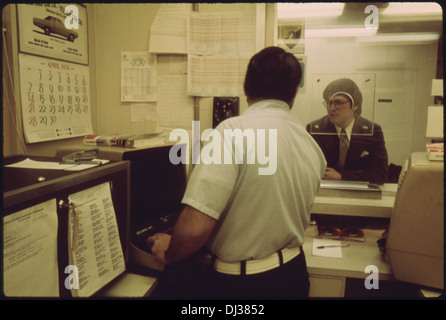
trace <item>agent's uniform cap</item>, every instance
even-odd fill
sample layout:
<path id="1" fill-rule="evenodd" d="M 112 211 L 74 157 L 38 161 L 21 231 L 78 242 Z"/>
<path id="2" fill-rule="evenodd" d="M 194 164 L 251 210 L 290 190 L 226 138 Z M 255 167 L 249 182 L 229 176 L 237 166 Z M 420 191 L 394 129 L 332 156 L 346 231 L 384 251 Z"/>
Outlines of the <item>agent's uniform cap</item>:
<path id="1" fill-rule="evenodd" d="M 339 94 L 344 94 L 348 96 L 354 105 L 358 107 L 356 111 L 356 115 L 360 115 L 362 111 L 362 95 L 358 87 L 355 82 L 348 78 L 342 78 L 333 81 L 327 85 L 323 93 L 323 97 L 326 101 L 330 101 L 333 96 Z"/>

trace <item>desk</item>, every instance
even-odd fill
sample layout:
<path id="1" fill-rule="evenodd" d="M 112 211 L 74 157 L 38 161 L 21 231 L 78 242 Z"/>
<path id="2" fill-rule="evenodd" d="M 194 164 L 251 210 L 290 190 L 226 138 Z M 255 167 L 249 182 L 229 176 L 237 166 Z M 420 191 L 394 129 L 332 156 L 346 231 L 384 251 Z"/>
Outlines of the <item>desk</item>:
<path id="1" fill-rule="evenodd" d="M 376 241 L 381 237 L 381 230 L 364 230 L 365 238 L 365 242 L 344 241 L 343 243 L 349 243 L 349 247 L 342 248 L 343 258 L 335 258 L 316 256 L 312 255 L 313 240 L 314 236 L 308 234 L 314 234 L 313 228 L 318 228 L 312 225 L 307 231 L 305 242 L 303 247 L 306 258 L 308 271 L 310 275 L 310 297 L 344 297 L 345 290 L 346 278 L 351 278 L 364 279 L 371 274 L 365 272 L 365 268 L 369 265 L 375 265 L 379 272 L 379 280 L 394 280 L 390 266 L 380 251 Z"/>
<path id="2" fill-rule="evenodd" d="M 151 295 L 155 289 L 158 283 L 157 278 L 152 277 L 133 273 L 129 272 L 125 272 L 125 273 L 101 290 L 97 295 L 98 297 L 117 298 L 140 298 L 147 297 Z"/>
<path id="3" fill-rule="evenodd" d="M 58 297 L 71 297 L 71 291 L 65 287 L 66 274 L 65 267 L 69 265 L 68 226 L 69 209 L 67 204 L 70 196 L 78 192 L 106 183 L 110 183 L 110 191 L 112 199 L 125 261 L 128 262 L 129 222 L 129 200 L 130 164 L 126 161 L 119 161 L 81 171 L 71 171 L 44 169 L 36 169 L 3 167 L 4 179 L 3 207 L 2 216 L 15 213 L 19 211 L 53 199 L 57 213 L 57 222 L 56 226 L 57 232 L 57 264 L 58 274 L 54 276 L 58 278 L 59 288 Z M 4 159 L 6 164 L 14 163 L 23 160 L 26 156 L 18 156 Z M 31 289 L 26 287 L 28 283 L 23 283 L 17 296 L 26 296 Z M 34 277 L 39 277 L 38 269 L 44 269 L 46 265 L 36 265 L 34 269 L 28 268 Z M 54 161 L 54 158 L 30 157 L 34 160 L 47 161 Z M 91 242 L 84 244 L 92 249 L 95 244 Z M 41 176 L 45 177 L 44 182 L 36 178 Z M 41 250 L 46 249 L 43 245 Z"/>
<path id="4" fill-rule="evenodd" d="M 379 272 L 379 280 L 394 280 L 390 266 L 383 258 L 376 241 L 382 236 L 382 230 L 365 230 L 366 242 L 349 242 L 350 246 L 343 249 L 343 259 L 312 256 L 312 250 L 314 235 L 316 226 L 310 226 L 307 231 L 306 240 L 303 247 L 306 257 L 311 286 L 310 291 L 310 297 L 344 297 L 347 278 L 364 279 L 369 275 L 364 272 L 367 265 L 375 265 Z M 315 202 L 312 213 L 321 213 L 325 214 L 367 217 L 390 218 L 397 186 L 395 183 L 381 186 L 383 193 L 382 199 L 360 199 L 317 196 Z M 152 287 L 142 290 L 140 294 L 127 290 L 137 278 L 133 276 L 122 277 L 119 283 L 103 292 L 102 296 L 113 297 L 136 296 L 143 297 L 149 295 Z M 149 278 L 139 278 L 135 291 L 154 280 Z M 153 287 L 157 286 L 155 280 Z"/>
<path id="5" fill-rule="evenodd" d="M 343 255 L 343 259 L 314 256 L 312 255 L 313 237 L 307 236 L 303 249 L 305 253 L 307 263 L 307 267 L 310 277 L 310 297 L 344 297 L 347 278 L 365 279 L 369 274 L 364 272 L 367 265 L 374 265 L 378 268 L 379 274 L 379 280 L 394 280 L 390 266 L 387 262 L 383 260 L 383 256 L 379 250 L 376 242 L 380 237 L 381 231 L 372 230 L 365 230 L 366 242 L 348 242 L 350 246 L 342 249 Z M 153 292 L 157 285 L 157 279 L 152 277 L 133 274 L 128 272 L 101 291 L 97 296 L 104 297 L 118 297 L 137 298 L 148 297 Z M 309 232 L 316 226 L 311 226 Z"/>
<path id="6" fill-rule="evenodd" d="M 346 282 L 346 278 L 365 279 L 369 274 L 364 273 L 366 266 L 373 265 L 377 267 L 379 272 L 379 280 L 393 280 L 392 272 L 390 266 L 381 253 L 376 242 L 382 235 L 382 231 L 372 230 L 364 230 L 366 242 L 355 242 L 349 241 L 350 246 L 342 249 L 343 255 L 342 259 L 315 256 L 312 255 L 313 238 L 317 232 L 317 226 L 310 226 L 307 230 L 306 235 L 306 239 L 303 247 L 305 252 L 311 285 L 310 292 L 310 297 L 344 297 Z M 389 219 L 392 213 L 397 189 L 397 184 L 385 184 L 381 186 L 382 191 L 382 195 L 381 199 L 366 199 L 337 197 L 317 196 L 311 212 L 313 214 L 318 214 L 347 217 L 376 218 L 384 218 Z"/>

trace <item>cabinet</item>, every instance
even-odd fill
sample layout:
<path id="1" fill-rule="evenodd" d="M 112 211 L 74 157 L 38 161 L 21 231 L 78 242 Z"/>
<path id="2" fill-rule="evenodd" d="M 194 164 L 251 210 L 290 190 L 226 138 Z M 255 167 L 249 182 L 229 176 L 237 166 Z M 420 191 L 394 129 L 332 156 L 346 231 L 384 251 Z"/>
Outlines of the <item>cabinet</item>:
<path id="1" fill-rule="evenodd" d="M 314 236 L 307 234 L 303 247 L 305 254 L 307 263 L 307 267 L 310 278 L 310 297 L 339 298 L 344 297 L 347 289 L 348 279 L 357 279 L 362 283 L 362 288 L 366 291 L 372 291 L 364 289 L 364 281 L 370 274 L 368 270 L 372 265 L 378 273 L 375 275 L 379 282 L 394 280 L 390 266 L 385 257 L 380 251 L 376 242 L 380 237 L 380 233 L 375 230 L 364 230 L 366 240 L 364 242 L 344 241 L 341 243 L 348 243 L 350 246 L 342 248 L 342 258 L 337 258 L 318 256 L 312 254 Z"/>
<path id="2" fill-rule="evenodd" d="M 3 218 L 9 215 L 37 205 L 47 201 L 55 199 L 57 214 L 57 260 L 59 293 L 60 297 L 71 297 L 71 291 L 65 288 L 64 282 L 66 278 L 65 267 L 69 265 L 68 242 L 68 205 L 68 197 L 73 194 L 99 185 L 108 182 L 110 186 L 110 191 L 116 218 L 120 240 L 125 262 L 128 260 L 129 224 L 129 212 L 130 206 L 129 199 L 130 167 L 128 161 L 121 161 L 110 163 L 97 167 L 78 172 L 61 170 L 33 169 L 3 167 L 3 181 L 4 185 L 3 204 Z M 20 156 L 5 159 L 5 165 L 23 160 L 25 157 Z M 32 159 L 54 161 L 53 159 L 37 157 Z M 44 269 L 46 265 L 37 265 L 34 270 Z"/>
<path id="3" fill-rule="evenodd" d="M 98 146 L 98 158 L 114 161 L 126 160 L 130 162 L 130 175 L 131 179 L 130 190 L 130 256 L 132 265 L 147 267 L 156 270 L 162 270 L 163 266 L 146 252 L 147 247 L 144 240 L 153 233 L 166 231 L 173 228 L 177 217 L 183 206 L 181 202 L 186 186 L 186 164 L 173 164 L 170 160 L 169 156 L 172 145 L 160 143 L 149 147 L 133 148 L 106 146 Z M 74 145 L 59 148 L 56 154 L 57 159 L 70 153 L 88 149 L 92 146 Z"/>
<path id="4" fill-rule="evenodd" d="M 335 277 L 316 275 L 310 275 L 310 289 L 309 296 L 310 298 L 323 297 L 339 298 L 344 297 L 345 289 L 345 278 L 341 277 Z"/>

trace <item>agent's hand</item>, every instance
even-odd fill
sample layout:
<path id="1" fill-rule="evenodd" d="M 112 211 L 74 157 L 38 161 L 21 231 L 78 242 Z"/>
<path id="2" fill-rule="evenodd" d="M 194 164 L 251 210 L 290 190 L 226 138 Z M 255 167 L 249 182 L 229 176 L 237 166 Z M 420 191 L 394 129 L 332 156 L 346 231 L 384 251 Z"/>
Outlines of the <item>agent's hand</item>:
<path id="1" fill-rule="evenodd" d="M 328 180 L 342 180 L 342 177 L 340 173 L 334 169 L 329 167 L 327 167 L 323 177 L 323 179 Z"/>
<path id="2" fill-rule="evenodd" d="M 154 235 L 150 237 L 149 237 L 145 240 L 146 244 L 151 250 L 156 259 L 165 264 L 167 264 L 165 257 L 165 253 L 167 250 L 170 244 L 171 236 L 167 234 L 163 233 L 158 233 Z"/>

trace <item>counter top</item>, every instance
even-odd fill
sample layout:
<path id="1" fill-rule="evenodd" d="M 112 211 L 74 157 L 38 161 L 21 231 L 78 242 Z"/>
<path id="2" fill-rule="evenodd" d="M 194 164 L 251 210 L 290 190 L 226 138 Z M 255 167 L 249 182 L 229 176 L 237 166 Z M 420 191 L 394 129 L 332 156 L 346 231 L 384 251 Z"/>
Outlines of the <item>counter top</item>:
<path id="1" fill-rule="evenodd" d="M 316 197 L 311 213 L 318 214 L 340 215 L 347 216 L 356 216 L 382 218 L 390 218 L 393 209 L 397 188 L 397 184 L 385 184 L 379 187 L 382 189 L 382 195 L 381 199 L 373 199 L 353 198 L 339 197 L 317 196 Z"/>
<path id="2" fill-rule="evenodd" d="M 303 246 L 307 263 L 308 273 L 313 274 L 334 276 L 354 278 L 365 278 L 370 274 L 364 272 L 367 266 L 372 265 L 378 268 L 380 280 L 393 280 L 392 271 L 390 266 L 383 253 L 380 252 L 377 242 L 381 237 L 383 230 L 374 230 L 364 229 L 365 242 L 345 241 L 340 242 L 344 244 L 348 243 L 350 246 L 342 248 L 342 258 L 337 258 L 317 256 L 312 255 L 313 242 L 315 231 L 311 229 L 317 226 L 311 226 L 307 231 L 304 245 Z"/>

